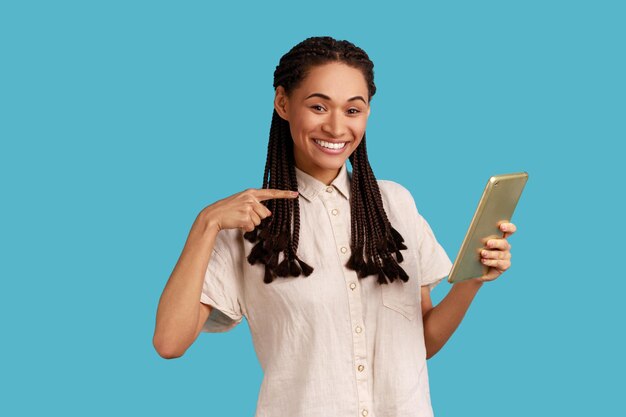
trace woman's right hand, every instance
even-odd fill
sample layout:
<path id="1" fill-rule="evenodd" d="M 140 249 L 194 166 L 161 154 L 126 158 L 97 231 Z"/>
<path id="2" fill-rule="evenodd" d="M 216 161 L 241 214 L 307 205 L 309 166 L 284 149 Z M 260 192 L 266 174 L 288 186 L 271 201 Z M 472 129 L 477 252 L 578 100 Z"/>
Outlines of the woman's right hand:
<path id="1" fill-rule="evenodd" d="M 211 225 L 217 228 L 218 233 L 221 230 L 239 228 L 247 232 L 252 231 L 265 218 L 271 215 L 270 210 L 260 201 L 277 198 L 298 198 L 298 193 L 293 191 L 272 189 L 260 189 L 250 188 L 218 201 L 206 207 L 202 210 L 201 215 Z"/>

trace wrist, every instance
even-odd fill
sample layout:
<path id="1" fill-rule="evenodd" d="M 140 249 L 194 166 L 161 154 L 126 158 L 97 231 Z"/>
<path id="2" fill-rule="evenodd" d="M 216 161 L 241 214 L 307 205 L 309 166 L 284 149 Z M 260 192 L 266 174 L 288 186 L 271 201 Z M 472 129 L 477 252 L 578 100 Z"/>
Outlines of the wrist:
<path id="1" fill-rule="evenodd" d="M 486 282 L 483 278 L 482 276 L 480 277 L 472 278 L 471 281 L 473 281 L 477 284 L 481 285 L 485 283 Z"/>
<path id="2" fill-rule="evenodd" d="M 470 278 L 456 283 L 453 285 L 458 285 L 462 287 L 470 287 L 478 289 L 483 285 L 485 281 L 481 277 L 477 277 L 475 278 Z"/>
<path id="3" fill-rule="evenodd" d="M 196 220 L 199 224 L 202 230 L 206 233 L 213 233 L 217 234 L 221 229 L 219 223 L 216 218 L 211 211 L 206 208 L 201 211 Z"/>

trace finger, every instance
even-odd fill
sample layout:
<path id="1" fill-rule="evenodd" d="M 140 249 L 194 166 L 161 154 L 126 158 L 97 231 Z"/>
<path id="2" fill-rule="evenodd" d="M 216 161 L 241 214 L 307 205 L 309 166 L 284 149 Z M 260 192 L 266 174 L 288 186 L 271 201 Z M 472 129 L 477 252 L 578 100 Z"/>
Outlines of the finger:
<path id="1" fill-rule="evenodd" d="M 507 270 L 510 266 L 511 264 L 509 260 L 505 260 L 485 259 L 481 259 L 481 261 L 484 265 L 489 266 L 503 272 Z"/>
<path id="2" fill-rule="evenodd" d="M 270 189 L 255 189 L 253 192 L 256 198 L 260 201 L 271 199 L 280 198 L 295 198 L 299 196 L 297 191 L 284 190 Z"/>
<path id="3" fill-rule="evenodd" d="M 489 239 L 486 243 L 487 248 L 491 249 L 510 250 L 511 246 L 505 238 L 501 238 L 503 239 Z"/>
<path id="4" fill-rule="evenodd" d="M 481 256 L 482 258 L 491 259 L 498 259 L 503 260 L 501 259 L 507 260 L 511 258 L 511 253 L 508 251 L 496 251 L 482 250 L 481 252 Z"/>
<path id="5" fill-rule="evenodd" d="M 271 211 L 264 205 L 260 203 L 258 203 L 253 206 L 253 208 L 262 220 L 263 219 L 271 215 Z"/>
<path id="6" fill-rule="evenodd" d="M 261 222 L 261 218 L 257 213 L 255 210 L 251 210 L 249 214 L 250 218 L 250 220 L 255 224 L 253 225 L 258 226 Z"/>
<path id="7" fill-rule="evenodd" d="M 504 236 L 502 237 L 506 238 L 510 236 L 514 233 L 516 232 L 516 227 L 513 223 L 507 222 L 500 224 L 499 229 L 504 232 Z"/>
<path id="8" fill-rule="evenodd" d="M 483 282 L 492 281 L 499 277 L 502 273 L 502 272 L 497 269 L 493 268 L 489 268 L 489 269 L 488 273 L 482 276 L 481 279 Z"/>
<path id="9" fill-rule="evenodd" d="M 500 276 L 503 272 L 493 267 L 488 267 L 488 268 L 487 272 L 480 278 L 484 281 L 490 281 L 494 280 Z"/>
<path id="10" fill-rule="evenodd" d="M 247 220 L 249 221 L 245 222 L 243 226 L 240 226 L 241 229 L 247 232 L 250 232 L 254 230 L 256 226 L 252 220 Z"/>

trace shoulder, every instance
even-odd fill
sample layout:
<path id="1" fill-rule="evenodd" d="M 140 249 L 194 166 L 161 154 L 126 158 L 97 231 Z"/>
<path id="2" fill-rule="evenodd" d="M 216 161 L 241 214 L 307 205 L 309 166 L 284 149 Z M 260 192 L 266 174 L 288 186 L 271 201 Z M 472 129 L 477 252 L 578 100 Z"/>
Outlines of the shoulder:
<path id="1" fill-rule="evenodd" d="M 391 207 L 401 208 L 405 210 L 415 210 L 415 201 L 410 191 L 405 187 L 397 182 L 390 180 L 377 180 L 380 192 L 384 202 Z"/>
<path id="2" fill-rule="evenodd" d="M 243 257 L 245 257 L 243 232 L 239 229 L 226 229 L 219 231 L 216 237 L 213 250 L 223 259 L 233 259 L 238 261 Z"/>
<path id="3" fill-rule="evenodd" d="M 413 197 L 410 191 L 404 186 L 394 181 L 388 180 L 377 180 L 383 204 L 384 209 L 390 221 L 397 230 L 410 230 L 419 224 L 419 214 Z"/>
<path id="4" fill-rule="evenodd" d="M 403 237 L 408 248 L 414 248 L 418 247 L 417 236 L 416 230 L 420 227 L 419 216 L 412 194 L 406 187 L 394 181 L 388 180 L 377 180 L 382 198 L 385 211 L 390 222 L 393 226 Z"/>
<path id="5" fill-rule="evenodd" d="M 402 185 L 394 181 L 390 180 L 377 180 L 378 185 L 382 195 L 383 192 L 387 195 L 392 195 L 397 197 L 410 198 L 412 199 L 412 195 L 408 189 Z"/>

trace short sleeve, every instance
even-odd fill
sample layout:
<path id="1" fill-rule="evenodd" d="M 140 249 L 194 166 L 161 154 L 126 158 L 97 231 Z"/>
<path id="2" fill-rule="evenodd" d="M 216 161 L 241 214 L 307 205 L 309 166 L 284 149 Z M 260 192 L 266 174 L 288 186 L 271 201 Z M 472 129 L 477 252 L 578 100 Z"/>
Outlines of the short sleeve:
<path id="1" fill-rule="evenodd" d="M 449 275 L 452 265 L 451 261 L 443 248 L 436 239 L 431 227 L 421 214 L 416 209 L 418 232 L 418 244 L 419 260 L 421 273 L 420 286 L 428 285 L 431 291 L 444 278 Z"/>
<path id="2" fill-rule="evenodd" d="M 220 231 L 217 236 L 215 244 L 206 271 L 200 301 L 213 307 L 210 315 L 202 328 L 202 332 L 225 332 L 230 330 L 240 323 L 243 317 L 242 274 L 242 249 L 238 240 L 238 229 Z"/>

